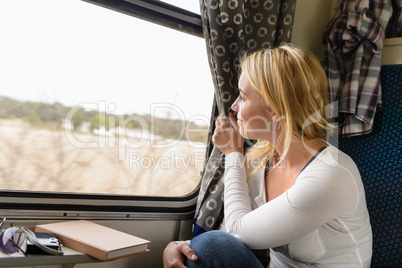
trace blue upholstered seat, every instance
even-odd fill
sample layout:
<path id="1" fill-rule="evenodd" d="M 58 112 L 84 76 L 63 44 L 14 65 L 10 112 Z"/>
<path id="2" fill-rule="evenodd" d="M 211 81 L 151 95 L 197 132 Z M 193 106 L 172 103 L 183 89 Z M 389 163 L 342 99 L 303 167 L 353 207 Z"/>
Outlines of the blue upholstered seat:
<path id="1" fill-rule="evenodd" d="M 339 149 L 343 151 L 352 157 L 356 163 L 360 171 L 365 187 L 367 202 L 373 233 L 373 250 L 372 267 L 402 267 L 401 254 L 402 249 L 401 242 L 401 211 L 400 213 L 402 183 L 401 179 L 402 167 L 401 151 L 402 121 L 402 65 L 388 65 L 382 66 L 381 73 L 382 96 L 383 106 L 382 110 L 378 111 L 375 118 L 373 131 L 368 135 L 339 139 Z"/>

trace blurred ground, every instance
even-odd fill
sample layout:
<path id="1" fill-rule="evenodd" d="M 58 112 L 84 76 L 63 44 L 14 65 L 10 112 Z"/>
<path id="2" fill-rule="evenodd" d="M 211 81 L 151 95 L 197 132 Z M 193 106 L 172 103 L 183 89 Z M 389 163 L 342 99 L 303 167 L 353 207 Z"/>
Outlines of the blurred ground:
<path id="1" fill-rule="evenodd" d="M 122 136 L 106 136 L 74 133 L 57 130 L 33 128 L 27 123 L 17 120 L 0 120 L 0 189 L 15 190 L 69 192 L 82 193 L 93 193 L 158 196 L 178 196 L 185 195 L 193 191 L 199 183 L 199 175 L 204 165 L 205 149 L 205 144 L 191 144 L 185 141 L 153 140 L 146 138 L 142 140 L 129 138 Z"/>

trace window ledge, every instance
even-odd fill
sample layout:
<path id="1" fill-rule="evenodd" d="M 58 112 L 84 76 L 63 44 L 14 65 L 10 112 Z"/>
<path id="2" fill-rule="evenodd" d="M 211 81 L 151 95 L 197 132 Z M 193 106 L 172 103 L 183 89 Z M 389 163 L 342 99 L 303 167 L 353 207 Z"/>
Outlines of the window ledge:
<path id="1" fill-rule="evenodd" d="M 63 246 L 64 255 L 60 256 L 48 255 L 28 255 L 26 258 L 23 254 L 18 254 L 8 255 L 0 252 L 0 267 L 9 267 L 32 266 L 55 265 L 62 265 L 62 267 L 74 267 L 75 264 L 80 263 L 87 263 L 102 262 L 101 260 L 97 259 L 85 254 Z"/>

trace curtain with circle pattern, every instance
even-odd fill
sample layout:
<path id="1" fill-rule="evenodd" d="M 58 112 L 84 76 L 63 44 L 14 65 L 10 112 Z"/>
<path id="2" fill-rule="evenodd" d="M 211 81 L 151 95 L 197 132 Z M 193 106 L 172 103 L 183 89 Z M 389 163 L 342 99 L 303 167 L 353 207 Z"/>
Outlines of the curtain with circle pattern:
<path id="1" fill-rule="evenodd" d="M 242 52 L 247 52 L 264 48 L 272 48 L 291 41 L 292 28 L 296 4 L 296 0 L 200 0 L 201 15 L 203 24 L 203 30 L 211 73 L 214 84 L 217 112 L 214 116 L 223 112 L 226 116 L 231 110 L 231 106 L 238 95 L 237 82 L 238 84 L 239 58 Z M 224 156 L 217 148 L 213 147 L 203 174 L 193 225 L 193 232 L 197 234 L 218 228 L 223 216 L 223 183 L 221 178 L 224 171 Z M 210 121 L 214 123 L 215 119 Z"/>

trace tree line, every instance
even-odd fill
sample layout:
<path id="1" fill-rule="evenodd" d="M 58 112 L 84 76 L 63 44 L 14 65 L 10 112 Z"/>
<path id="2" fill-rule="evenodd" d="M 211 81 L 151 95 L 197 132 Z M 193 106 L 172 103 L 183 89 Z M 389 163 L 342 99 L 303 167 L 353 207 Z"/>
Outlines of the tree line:
<path id="1" fill-rule="evenodd" d="M 152 131 L 157 135 L 167 139 L 186 139 L 186 135 L 183 135 L 183 126 L 185 126 L 184 132 L 190 130 L 187 136 L 192 142 L 206 142 L 208 134 L 208 126 L 198 126 L 195 122 L 183 122 L 182 120 L 165 118 L 161 118 L 153 117 L 148 114 L 143 115 L 133 114 L 127 114 L 120 116 L 82 108 L 76 110 L 71 118 L 71 124 L 74 131 L 78 131 L 85 123 L 89 124 L 89 130 L 92 134 L 97 129 L 104 128 L 108 130 L 121 126 L 129 129 L 137 129 L 144 130 L 144 125 L 137 120 L 129 120 L 134 116 L 140 116 L 146 123 L 147 131 L 151 131 L 151 127 L 153 127 Z M 25 121 L 35 127 L 59 129 L 64 127 L 65 118 L 72 108 L 57 102 L 51 104 L 41 102 L 21 101 L 6 97 L 0 96 L 0 118 L 5 119 L 20 119 Z M 150 125 L 153 121 L 153 126 Z"/>

